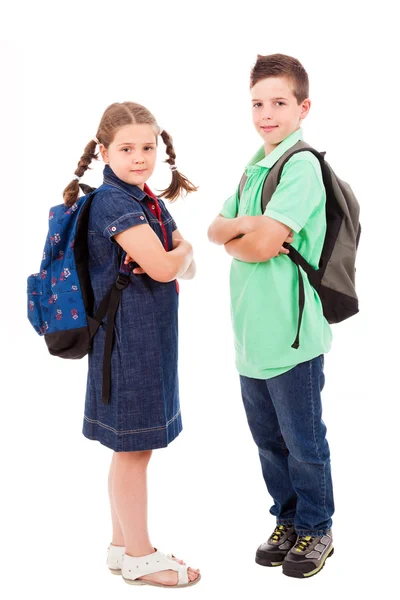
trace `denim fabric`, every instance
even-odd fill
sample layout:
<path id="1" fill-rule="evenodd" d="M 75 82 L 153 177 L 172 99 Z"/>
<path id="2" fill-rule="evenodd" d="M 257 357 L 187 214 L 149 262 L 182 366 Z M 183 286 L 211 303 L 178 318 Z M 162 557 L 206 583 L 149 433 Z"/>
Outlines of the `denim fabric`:
<path id="1" fill-rule="evenodd" d="M 164 283 L 156 282 L 147 275 L 135 275 L 131 272 L 128 286 L 123 291 L 115 319 L 114 340 L 111 363 L 111 394 L 109 405 L 101 403 L 103 356 L 107 318 L 96 333 L 90 354 L 83 428 L 83 433 L 87 438 L 94 439 L 116 451 L 132 451 L 153 449 L 167 446 L 182 430 L 179 398 L 177 360 L 178 356 L 178 287 L 175 281 Z M 104 183 L 114 186 L 112 190 L 104 190 L 100 187 L 93 200 L 89 220 L 89 271 L 95 299 L 95 310 L 117 277 L 119 266 L 118 245 L 113 238 L 115 234 L 140 224 L 148 223 L 164 244 L 163 228 L 149 208 L 157 202 L 138 187 L 123 183 L 107 165 L 104 170 Z M 172 249 L 172 233 L 176 226 L 163 201 L 158 199 L 168 250 Z"/>
<path id="2" fill-rule="evenodd" d="M 325 378 L 323 370 L 325 356 L 321 355 L 309 361 L 303 362 L 284 374 L 265 380 L 240 376 L 242 396 L 250 429 L 254 440 L 258 447 L 263 476 L 268 490 L 274 502 L 269 512 L 275 516 L 278 524 L 294 524 L 296 532 L 300 535 L 322 535 L 331 529 L 334 506 L 329 447 L 326 437 L 326 427 L 322 419 L 321 392 L 324 386 Z"/>

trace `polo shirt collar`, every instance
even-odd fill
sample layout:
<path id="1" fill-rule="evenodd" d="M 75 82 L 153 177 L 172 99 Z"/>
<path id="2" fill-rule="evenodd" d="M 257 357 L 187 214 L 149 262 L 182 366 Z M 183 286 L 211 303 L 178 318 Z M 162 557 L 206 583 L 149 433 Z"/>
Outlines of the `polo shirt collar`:
<path id="1" fill-rule="evenodd" d="M 261 147 L 249 162 L 247 166 L 256 166 L 270 169 L 283 155 L 288 150 L 297 142 L 303 139 L 303 132 L 301 127 L 293 132 L 282 141 L 271 153 L 266 156 L 264 146 Z"/>
<path id="2" fill-rule="evenodd" d="M 103 179 L 104 183 L 117 187 L 122 189 L 132 196 L 138 201 L 143 201 L 147 195 L 145 191 L 138 187 L 138 186 L 126 183 L 116 176 L 109 165 L 105 165 L 103 172 Z"/>

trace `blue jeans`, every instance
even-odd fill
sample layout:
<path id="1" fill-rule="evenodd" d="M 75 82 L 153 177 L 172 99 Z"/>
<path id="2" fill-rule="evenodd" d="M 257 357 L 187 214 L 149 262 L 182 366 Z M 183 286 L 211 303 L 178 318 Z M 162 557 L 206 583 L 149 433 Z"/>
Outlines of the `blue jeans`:
<path id="1" fill-rule="evenodd" d="M 258 447 L 264 479 L 268 490 L 274 502 L 269 512 L 276 517 L 277 524 L 294 524 L 297 535 L 323 536 L 331 527 L 334 505 L 329 446 L 326 437 L 326 427 L 322 419 L 321 393 L 325 380 L 323 369 L 324 357 L 322 355 L 298 365 L 284 374 L 266 380 L 256 379 L 240 376 L 242 396 L 251 432 Z"/>

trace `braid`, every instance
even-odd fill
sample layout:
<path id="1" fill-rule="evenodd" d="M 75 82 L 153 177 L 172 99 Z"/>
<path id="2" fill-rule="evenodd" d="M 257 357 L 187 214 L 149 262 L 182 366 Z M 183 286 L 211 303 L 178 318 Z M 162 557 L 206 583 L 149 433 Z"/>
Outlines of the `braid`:
<path id="1" fill-rule="evenodd" d="M 172 202 L 178 198 L 181 195 L 182 191 L 188 193 L 197 191 L 198 187 L 196 187 L 182 174 L 177 170 L 172 170 L 172 181 L 168 188 L 161 193 L 159 197 L 164 197 L 168 199 Z M 161 136 L 166 146 L 166 152 L 169 157 L 165 162 L 171 166 L 175 166 L 176 153 L 173 147 L 172 138 L 165 130 L 162 130 Z"/>
<path id="2" fill-rule="evenodd" d="M 88 168 L 90 169 L 89 165 L 93 159 L 97 160 L 98 156 L 95 152 L 96 146 L 96 142 L 92 139 L 86 146 L 82 155 L 78 163 L 77 169 L 73 173 L 79 177 L 82 177 L 85 172 Z M 72 206 L 77 200 L 79 196 L 79 180 L 74 179 L 67 185 L 63 192 L 64 204 L 68 207 Z"/>

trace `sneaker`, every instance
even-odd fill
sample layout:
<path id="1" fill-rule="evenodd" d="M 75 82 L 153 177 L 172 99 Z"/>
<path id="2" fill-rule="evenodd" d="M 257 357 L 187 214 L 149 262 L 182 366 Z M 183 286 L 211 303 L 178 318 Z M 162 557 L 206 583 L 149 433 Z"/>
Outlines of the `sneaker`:
<path id="1" fill-rule="evenodd" d="M 257 549 L 255 562 L 263 566 L 281 566 L 287 554 L 295 543 L 298 538 L 293 525 L 277 525 L 274 531 L 268 540 Z"/>
<path id="2" fill-rule="evenodd" d="M 309 536 L 299 536 L 295 544 L 288 553 L 283 563 L 283 573 L 288 576 L 292 577 L 303 578 L 310 577 L 318 573 L 323 567 L 327 558 L 333 555 L 334 550 L 331 529 L 325 535 L 317 537 Z"/>
<path id="3" fill-rule="evenodd" d="M 122 558 L 125 552 L 125 547 L 121 546 L 116 546 L 111 543 L 108 548 L 107 559 L 107 563 L 106 563 L 112 574 L 121 575 Z"/>

